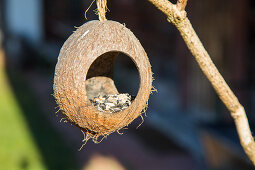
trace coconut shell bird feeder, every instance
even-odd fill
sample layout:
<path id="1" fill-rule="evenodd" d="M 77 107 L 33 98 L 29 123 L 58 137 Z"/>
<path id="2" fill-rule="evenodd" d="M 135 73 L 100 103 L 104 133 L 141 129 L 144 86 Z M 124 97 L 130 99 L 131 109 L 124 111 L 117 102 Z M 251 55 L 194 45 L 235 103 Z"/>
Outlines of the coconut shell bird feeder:
<path id="1" fill-rule="evenodd" d="M 104 136 L 114 132 L 128 125 L 135 119 L 142 114 L 142 112 L 147 106 L 148 99 L 152 88 L 152 77 L 151 66 L 146 53 L 139 41 L 132 32 L 123 25 L 117 22 L 108 20 L 104 21 L 93 20 L 86 23 L 77 29 L 66 41 L 61 49 L 58 57 L 58 61 L 56 65 L 54 81 L 54 96 L 59 107 L 66 119 L 72 124 L 79 127 L 89 138 L 97 139 L 100 136 Z M 140 79 L 139 89 L 137 94 L 131 105 L 124 110 L 118 112 L 112 113 L 108 111 L 100 111 L 91 103 L 91 99 L 96 96 L 101 95 L 110 95 L 119 93 L 115 85 L 113 77 L 114 62 L 119 53 L 125 54 L 133 61 L 137 68 Z"/>

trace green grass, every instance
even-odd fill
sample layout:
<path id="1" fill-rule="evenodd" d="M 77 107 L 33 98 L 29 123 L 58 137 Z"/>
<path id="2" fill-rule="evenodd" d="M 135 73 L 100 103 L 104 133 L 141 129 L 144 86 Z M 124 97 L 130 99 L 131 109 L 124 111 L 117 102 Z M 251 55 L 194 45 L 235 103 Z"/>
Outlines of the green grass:
<path id="1" fill-rule="evenodd" d="M 0 69 L 0 170 L 41 170 L 45 169 L 50 170 L 74 170 L 78 169 L 74 152 L 78 150 L 71 150 L 70 146 L 66 142 L 56 131 L 56 129 L 52 127 L 51 122 L 49 122 L 49 118 L 43 113 L 38 102 L 37 98 L 31 90 L 22 75 L 19 71 L 8 71 L 8 73 Z"/>
<path id="2" fill-rule="evenodd" d="M 42 160 L 42 158 L 37 147 L 28 127 L 23 115 L 22 110 L 11 88 L 6 76 L 6 72 L 0 67 L 0 169 L 7 170 L 25 170 L 23 169 L 32 170 L 42 170 L 47 169 Z"/>

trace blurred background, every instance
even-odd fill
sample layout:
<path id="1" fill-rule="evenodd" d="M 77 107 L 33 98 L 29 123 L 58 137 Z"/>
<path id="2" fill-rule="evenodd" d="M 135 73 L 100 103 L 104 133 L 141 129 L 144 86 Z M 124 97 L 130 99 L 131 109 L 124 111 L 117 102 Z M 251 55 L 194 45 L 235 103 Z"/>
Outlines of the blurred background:
<path id="1" fill-rule="evenodd" d="M 87 14 L 87 21 L 83 14 L 93 0 L 0 0 L 0 97 L 0 170 L 76 170 L 80 169 L 89 170 L 168 170 L 172 169 L 185 170 L 246 170 L 253 169 L 252 165 L 241 148 L 232 118 L 199 68 L 183 41 L 176 28 L 169 23 L 164 15 L 146 0 L 108 0 L 108 8 L 107 19 L 125 23 L 127 28 L 131 29 L 144 47 L 150 60 L 155 80 L 152 85 L 159 91 L 151 95 L 144 123 L 136 129 L 143 120 L 139 117 L 126 129 L 122 130 L 123 136 L 116 133 L 109 136 L 99 144 L 89 141 L 81 151 L 77 151 L 82 144 L 83 135 L 79 129 L 67 123 L 60 122 L 61 117 L 56 114 L 57 109 L 52 90 L 55 66 L 59 51 L 64 42 L 75 30 L 75 26 L 79 26 L 88 21 L 99 19 L 95 13 L 96 5 L 93 4 Z M 255 0 L 205 0 L 195 1 L 189 0 L 187 7 L 187 13 L 198 35 L 221 73 L 239 99 L 241 104 L 245 107 L 252 131 L 255 132 L 255 57 Z M 135 95 L 139 86 L 139 77 L 135 66 L 127 57 L 119 56 L 115 65 L 115 82 L 119 90 L 128 92 Z"/>

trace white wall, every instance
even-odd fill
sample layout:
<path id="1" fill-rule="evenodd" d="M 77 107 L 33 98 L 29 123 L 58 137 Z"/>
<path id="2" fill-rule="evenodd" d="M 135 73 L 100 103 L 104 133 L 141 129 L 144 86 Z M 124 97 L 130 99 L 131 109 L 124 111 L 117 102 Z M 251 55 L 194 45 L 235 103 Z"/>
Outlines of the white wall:
<path id="1" fill-rule="evenodd" d="M 41 42 L 43 37 L 43 14 L 42 16 L 43 7 L 42 0 L 6 0 L 6 19 L 7 27 L 11 33 L 16 35 L 20 35 L 26 38 L 30 41 L 35 45 Z"/>

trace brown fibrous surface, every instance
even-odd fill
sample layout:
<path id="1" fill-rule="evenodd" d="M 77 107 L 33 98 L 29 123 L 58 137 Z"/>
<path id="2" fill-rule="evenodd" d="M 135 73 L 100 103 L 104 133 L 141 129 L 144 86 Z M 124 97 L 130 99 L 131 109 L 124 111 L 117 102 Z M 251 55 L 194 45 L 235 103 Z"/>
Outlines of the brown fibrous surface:
<path id="1" fill-rule="evenodd" d="M 131 31 L 121 24 L 116 21 L 91 21 L 86 23 L 77 29 L 67 40 L 61 49 L 55 71 L 54 82 L 54 96 L 60 109 L 69 122 L 82 129 L 85 135 L 85 141 L 91 138 L 95 141 L 101 136 L 106 136 L 130 124 L 136 118 L 141 115 L 143 111 L 147 106 L 148 101 L 152 86 L 152 76 L 151 67 L 146 53 L 138 40 Z M 120 52 L 125 54 L 130 57 L 135 64 L 139 73 L 140 79 L 140 86 L 136 97 L 128 107 L 123 110 L 113 113 L 109 111 L 99 111 L 89 100 L 101 95 L 111 95 L 118 94 L 118 90 L 115 86 L 113 79 L 113 67 L 115 59 Z"/>

